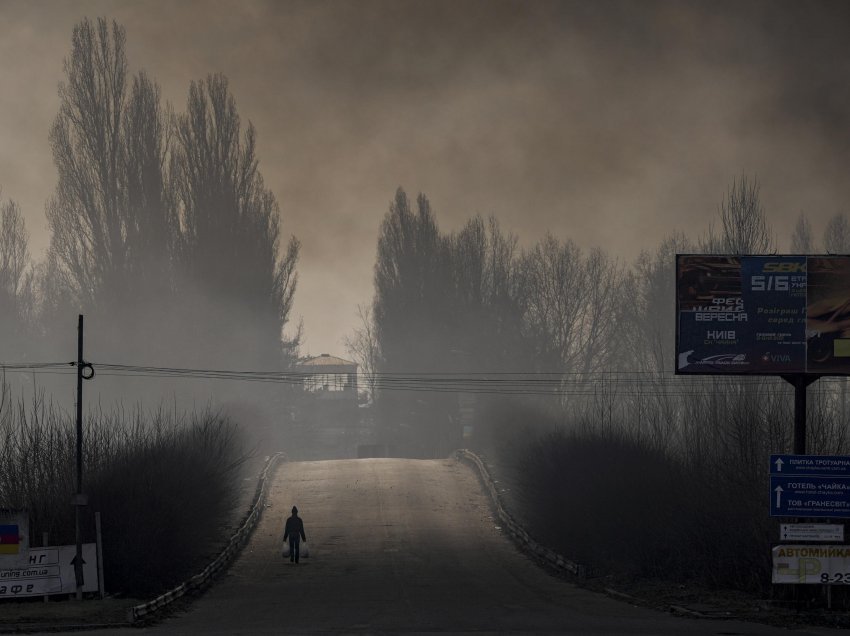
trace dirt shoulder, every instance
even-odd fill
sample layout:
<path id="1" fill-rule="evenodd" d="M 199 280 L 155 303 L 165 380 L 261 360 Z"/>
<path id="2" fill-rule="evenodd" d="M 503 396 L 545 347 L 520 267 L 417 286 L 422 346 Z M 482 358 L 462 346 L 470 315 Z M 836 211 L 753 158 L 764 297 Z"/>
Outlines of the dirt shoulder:
<path id="1" fill-rule="evenodd" d="M 583 586 L 633 604 L 676 614 L 707 620 L 724 620 L 735 619 L 762 623 L 779 627 L 808 626 L 843 628 L 850 628 L 850 612 L 816 607 L 806 607 L 796 608 L 794 602 L 766 598 L 734 590 L 719 590 L 662 580 L 641 580 L 623 576 L 610 575 L 581 582 Z"/>
<path id="2" fill-rule="evenodd" d="M 128 624 L 128 610 L 143 601 L 127 598 L 120 599 L 106 598 L 107 599 L 61 600 L 52 599 L 46 603 L 41 599 L 0 602 L 0 633 L 18 633 L 32 631 L 48 631 L 57 629 L 86 628 L 101 626 L 119 626 Z"/>

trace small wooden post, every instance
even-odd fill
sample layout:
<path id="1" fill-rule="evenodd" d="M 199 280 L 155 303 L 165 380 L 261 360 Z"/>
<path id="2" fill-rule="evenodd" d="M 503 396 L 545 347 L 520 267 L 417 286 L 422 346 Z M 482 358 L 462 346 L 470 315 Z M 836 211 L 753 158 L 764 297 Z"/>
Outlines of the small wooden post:
<path id="1" fill-rule="evenodd" d="M 97 564 L 99 593 L 102 600 L 105 596 L 104 569 L 103 561 L 102 544 L 101 519 L 100 512 L 95 512 L 96 538 Z"/>
<path id="2" fill-rule="evenodd" d="M 42 535 L 42 546 L 43 548 L 47 548 L 48 544 L 48 532 L 43 532 Z M 49 595 L 45 594 L 43 598 L 43 599 L 46 604 L 49 600 Z"/>

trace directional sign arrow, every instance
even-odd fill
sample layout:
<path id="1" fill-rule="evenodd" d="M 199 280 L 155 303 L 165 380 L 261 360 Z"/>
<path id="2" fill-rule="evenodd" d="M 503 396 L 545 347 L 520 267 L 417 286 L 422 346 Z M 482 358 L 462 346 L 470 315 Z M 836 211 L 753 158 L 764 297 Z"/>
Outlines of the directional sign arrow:
<path id="1" fill-rule="evenodd" d="M 775 463 L 777 472 L 782 472 L 782 466 L 784 463 L 781 457 L 780 457 L 776 459 Z"/>
<path id="2" fill-rule="evenodd" d="M 780 508 L 781 506 L 781 496 L 782 492 L 784 492 L 783 488 L 781 486 L 777 486 L 774 490 L 776 493 L 776 508 Z"/>
<path id="3" fill-rule="evenodd" d="M 77 556 L 73 556 L 75 557 L 71 560 L 70 564 L 75 566 L 77 561 Z M 86 563 L 85 559 L 82 559 L 82 563 L 84 564 Z"/>

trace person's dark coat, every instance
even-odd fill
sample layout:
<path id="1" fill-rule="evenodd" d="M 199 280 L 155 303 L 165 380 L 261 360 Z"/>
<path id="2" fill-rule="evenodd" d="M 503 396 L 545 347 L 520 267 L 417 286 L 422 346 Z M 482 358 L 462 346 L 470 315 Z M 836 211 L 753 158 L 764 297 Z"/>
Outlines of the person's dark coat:
<path id="1" fill-rule="evenodd" d="M 306 541 L 306 537 L 302 519 L 295 514 L 288 518 L 285 525 L 285 529 L 283 539 L 285 541 L 291 536 L 300 536 L 303 541 Z"/>

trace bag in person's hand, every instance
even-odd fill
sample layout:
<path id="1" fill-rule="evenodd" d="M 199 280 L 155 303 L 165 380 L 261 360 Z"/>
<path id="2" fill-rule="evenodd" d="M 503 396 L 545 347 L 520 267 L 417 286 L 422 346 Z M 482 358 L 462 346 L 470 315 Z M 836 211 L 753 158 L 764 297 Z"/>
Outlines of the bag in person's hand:
<path id="1" fill-rule="evenodd" d="M 282 555 L 285 559 L 290 557 L 290 544 L 288 541 L 284 541 Z"/>
<path id="2" fill-rule="evenodd" d="M 308 545 L 306 541 L 302 541 L 300 545 L 299 556 L 304 558 L 308 558 L 310 555 Z"/>

